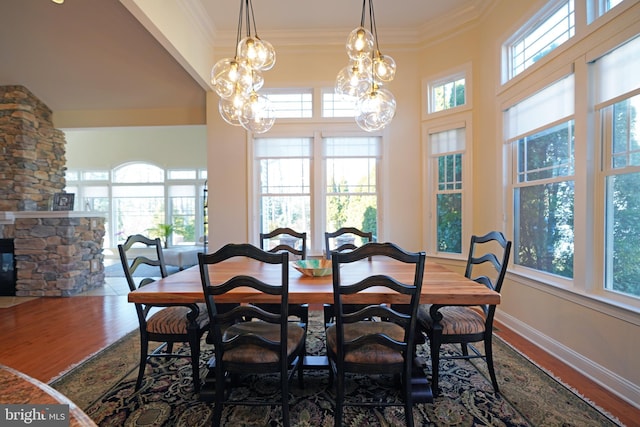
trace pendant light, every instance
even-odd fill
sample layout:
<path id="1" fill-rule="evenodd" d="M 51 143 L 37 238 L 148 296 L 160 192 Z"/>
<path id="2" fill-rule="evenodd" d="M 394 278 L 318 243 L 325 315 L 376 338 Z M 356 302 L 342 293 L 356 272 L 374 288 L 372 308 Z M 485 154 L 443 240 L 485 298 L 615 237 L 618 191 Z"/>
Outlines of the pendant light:
<path id="1" fill-rule="evenodd" d="M 347 38 L 346 49 L 350 62 L 337 74 L 335 90 L 338 95 L 356 99 L 356 122 L 364 131 L 375 131 L 383 128 L 390 123 L 395 114 L 396 104 L 394 95 L 387 89 L 382 87 L 394 79 L 396 71 L 395 61 L 389 56 L 383 55 L 380 51 L 373 4 L 373 0 L 363 0 L 360 26 L 351 31 Z M 365 28 L 365 22 L 367 14 L 367 1 L 370 29 Z"/>
<path id="2" fill-rule="evenodd" d="M 223 119 L 231 125 L 240 126 L 253 133 L 263 133 L 271 129 L 275 121 L 275 116 L 268 98 L 258 93 L 265 82 L 261 72 L 269 70 L 274 66 L 276 59 L 275 51 L 272 45 L 268 42 L 259 38 L 256 27 L 252 4 L 251 0 L 240 0 L 240 9 L 236 42 L 235 56 L 231 58 L 223 58 L 214 65 L 211 72 L 211 81 L 214 90 L 220 98 L 219 103 L 219 111 Z M 246 33 L 243 38 L 243 25 Z"/>

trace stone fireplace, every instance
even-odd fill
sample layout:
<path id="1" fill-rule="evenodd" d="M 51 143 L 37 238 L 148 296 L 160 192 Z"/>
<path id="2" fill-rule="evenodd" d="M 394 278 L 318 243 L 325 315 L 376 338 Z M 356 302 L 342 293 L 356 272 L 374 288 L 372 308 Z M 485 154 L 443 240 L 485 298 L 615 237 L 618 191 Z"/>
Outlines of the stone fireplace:
<path id="1" fill-rule="evenodd" d="M 102 247 L 104 232 L 104 215 L 70 211 L 50 211 L 54 194 L 62 192 L 65 186 L 65 138 L 63 132 L 53 127 L 51 110 L 23 86 L 1 86 L 0 91 L 0 204 L 0 238 L 13 240 L 16 272 L 16 296 L 69 296 L 104 285 L 104 273 Z"/>

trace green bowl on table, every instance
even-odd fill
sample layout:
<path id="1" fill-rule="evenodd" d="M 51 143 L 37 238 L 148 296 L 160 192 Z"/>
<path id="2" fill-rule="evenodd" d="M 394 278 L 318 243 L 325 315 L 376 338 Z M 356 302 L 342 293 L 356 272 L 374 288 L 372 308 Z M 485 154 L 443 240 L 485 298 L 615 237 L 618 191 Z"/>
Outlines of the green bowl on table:
<path id="1" fill-rule="evenodd" d="M 307 260 L 297 260 L 292 263 L 293 267 L 304 275 L 307 276 L 316 277 L 327 276 L 332 274 L 332 265 L 331 260 L 323 259 L 311 259 Z"/>

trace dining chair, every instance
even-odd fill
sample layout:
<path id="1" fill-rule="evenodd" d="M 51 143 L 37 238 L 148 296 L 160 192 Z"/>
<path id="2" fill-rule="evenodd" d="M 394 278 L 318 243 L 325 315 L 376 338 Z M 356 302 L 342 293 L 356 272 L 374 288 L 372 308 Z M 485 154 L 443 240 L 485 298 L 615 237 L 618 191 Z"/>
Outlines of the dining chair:
<path id="1" fill-rule="evenodd" d="M 373 242 L 373 233 L 370 231 L 363 231 L 353 227 L 342 227 L 334 231 L 324 233 L 324 251 L 326 259 L 331 259 L 332 252 L 340 252 L 351 251 L 364 244 Z M 334 321 L 335 317 L 333 304 L 326 304 L 322 307 L 324 314 L 324 322 L 325 328 L 329 326 Z M 351 311 L 357 310 L 360 306 L 352 304 L 347 307 Z M 357 246 L 356 239 L 359 239 Z"/>
<path id="2" fill-rule="evenodd" d="M 418 308 L 418 318 L 419 328 L 427 337 L 430 345 L 432 378 L 431 382 L 434 394 L 438 395 L 439 369 L 439 361 L 449 359 L 466 359 L 481 358 L 486 361 L 494 392 L 499 393 L 494 366 L 492 347 L 493 323 L 496 305 L 467 306 L 424 304 Z M 493 231 L 481 236 L 472 235 L 464 276 L 498 292 L 501 291 L 506 272 L 511 249 L 511 244 L 501 232 Z M 441 345 L 446 343 L 460 344 L 462 354 L 446 356 L 440 356 Z M 484 342 L 484 355 L 471 343 Z M 474 271 L 477 267 L 481 272 Z M 473 354 L 468 354 L 470 348 Z"/>
<path id="3" fill-rule="evenodd" d="M 343 227 L 333 232 L 325 232 L 325 256 L 327 259 L 331 259 L 331 253 L 334 251 L 342 252 L 355 249 L 363 244 L 369 243 L 374 241 L 372 232 L 366 232 L 353 227 Z M 360 244 L 356 245 L 356 239 L 359 239 Z"/>
<path id="4" fill-rule="evenodd" d="M 209 318 L 204 303 L 194 304 L 160 304 L 156 305 L 135 303 L 139 323 L 140 337 L 140 359 L 138 376 L 136 382 L 135 391 L 141 387 L 146 365 L 153 357 L 171 358 L 188 357 L 191 362 L 195 393 L 199 392 L 201 386 L 199 373 L 200 341 L 203 334 L 209 329 Z M 118 245 L 119 256 L 130 291 L 133 291 L 150 283 L 159 278 L 167 277 L 167 269 L 164 261 L 161 238 L 151 239 L 143 235 L 137 234 L 128 237 L 124 243 Z M 188 343 L 191 352 L 187 355 L 174 353 L 173 343 Z M 149 353 L 149 342 L 159 342 L 164 343 Z M 135 250 L 146 247 L 150 252 L 140 253 Z M 141 271 L 145 274 L 139 279 Z"/>
<path id="5" fill-rule="evenodd" d="M 295 257 L 305 261 L 306 257 L 307 237 L 307 232 L 299 232 L 287 227 L 279 227 L 267 233 L 260 233 L 260 248 L 265 250 L 265 241 L 269 242 L 278 238 L 278 243 L 273 247 L 266 249 L 268 252 L 275 253 L 284 251 L 288 252 Z M 300 325 L 304 328 L 306 333 L 308 322 L 308 304 L 291 304 L 289 307 L 289 314 L 294 316 L 300 321 Z M 258 304 L 269 311 L 273 311 L 279 308 L 277 304 Z"/>
<path id="6" fill-rule="evenodd" d="M 335 425 L 341 426 L 345 406 L 404 406 L 406 426 L 413 426 L 413 404 L 411 375 L 414 365 L 415 339 L 417 334 L 416 315 L 421 293 L 426 254 L 422 252 L 408 252 L 393 243 L 371 243 L 349 252 L 334 252 L 332 258 L 334 305 L 336 309 L 336 322 L 326 329 L 326 346 L 331 370 L 330 379 L 336 378 Z M 396 400 L 387 400 L 385 395 L 375 400 L 345 399 L 346 377 L 351 373 L 366 375 L 399 375 L 401 391 L 404 403 L 400 403 Z M 373 256 L 394 259 L 402 263 L 415 265 L 415 269 L 411 283 L 403 283 L 391 274 L 378 274 L 356 279 L 347 283 L 342 280 L 341 271 L 347 264 L 364 260 Z M 354 294 L 365 293 L 371 287 L 385 287 L 405 296 L 406 302 L 399 305 L 403 310 L 398 310 L 390 305 L 368 305 L 355 312 L 345 311 L 344 299 Z"/>
<path id="7" fill-rule="evenodd" d="M 282 228 L 277 228 L 267 233 L 260 233 L 260 248 L 269 252 L 276 253 L 284 250 L 301 259 L 306 259 L 306 254 L 307 236 L 306 232 L 299 232 L 287 227 L 280 227 Z M 264 245 L 266 241 L 270 242 L 278 238 L 278 242 L 275 246 L 265 249 Z"/>
<path id="8" fill-rule="evenodd" d="M 282 405 L 283 426 L 289 426 L 289 380 L 297 370 L 301 384 L 306 335 L 304 329 L 297 324 L 288 320 L 289 252 L 270 253 L 248 243 L 240 244 L 228 244 L 211 254 L 198 254 L 201 280 L 210 323 L 207 341 L 214 345 L 215 363 L 215 396 L 213 425 L 221 425 L 223 404 L 232 403 L 239 405 Z M 236 257 L 245 257 L 265 265 L 271 264 L 279 269 L 279 283 L 266 283 L 249 275 L 237 275 L 221 283 L 211 283 L 210 268 L 214 271 L 225 261 Z M 273 399 L 261 399 L 242 394 L 239 399 L 233 399 L 232 389 L 244 374 L 262 374 L 279 372 L 280 384 L 280 393 L 274 393 Z M 249 287 L 278 299 L 278 310 L 271 312 L 252 304 L 242 304 L 230 310 L 219 310 L 218 297 L 239 287 Z"/>

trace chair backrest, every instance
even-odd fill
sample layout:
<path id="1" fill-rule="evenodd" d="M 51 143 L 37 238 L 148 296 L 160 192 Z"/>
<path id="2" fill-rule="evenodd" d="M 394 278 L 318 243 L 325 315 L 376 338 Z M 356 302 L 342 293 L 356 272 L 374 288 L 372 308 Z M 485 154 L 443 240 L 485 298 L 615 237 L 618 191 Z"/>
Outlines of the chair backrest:
<path id="1" fill-rule="evenodd" d="M 334 252 L 332 262 L 334 301 L 336 317 L 338 360 L 344 361 L 344 354 L 363 346 L 374 344 L 382 345 L 403 353 L 409 370 L 413 359 L 416 328 L 417 311 L 420 301 L 426 254 L 422 252 L 408 252 L 393 243 L 379 243 L 373 242 L 348 252 Z M 341 276 L 342 265 L 372 257 L 382 257 L 391 258 L 404 263 L 416 265 L 412 283 L 402 283 L 390 274 L 378 274 L 365 277 L 354 283 L 343 283 Z M 372 287 L 385 287 L 407 296 L 407 304 L 381 305 L 375 304 L 361 307 L 356 311 L 345 310 L 342 298 L 346 295 L 360 293 Z M 404 341 L 395 340 L 384 334 L 376 333 L 369 335 L 361 335 L 353 341 L 348 341 L 344 334 L 344 324 L 377 318 L 384 322 L 392 322 L 404 328 Z"/>
<path id="2" fill-rule="evenodd" d="M 465 271 L 465 276 L 494 290 L 500 293 L 506 273 L 511 249 L 512 242 L 507 240 L 501 231 L 492 231 L 482 236 L 472 235 Z M 486 314 L 490 310 L 489 306 L 482 306 Z M 483 263 L 491 267 L 488 268 L 482 268 Z M 491 311 L 495 311 L 495 306 L 491 306 Z M 477 270 L 481 270 L 480 274 Z"/>
<path id="3" fill-rule="evenodd" d="M 200 274 L 206 303 L 210 320 L 210 335 L 212 335 L 216 354 L 216 360 L 222 360 L 224 352 L 232 349 L 240 345 L 253 345 L 279 352 L 281 361 L 287 362 L 287 346 L 279 343 L 286 343 L 288 318 L 288 264 L 289 256 L 288 252 L 271 253 L 247 243 L 241 244 L 228 244 L 213 253 L 208 254 L 198 253 Z M 246 257 L 262 263 L 280 265 L 281 277 L 280 283 L 274 284 L 268 284 L 254 277 L 246 275 L 239 275 L 228 279 L 221 283 L 211 283 L 210 276 L 210 268 L 215 269 L 217 264 L 235 257 Z M 218 303 L 215 298 L 239 287 L 249 287 L 266 294 L 279 296 L 279 312 L 271 312 L 251 304 L 236 305 L 229 309 L 229 303 Z M 223 339 L 223 334 L 226 326 L 246 321 L 246 319 L 257 319 L 271 323 L 277 323 L 281 324 L 279 341 L 269 341 L 252 333 L 229 340 Z"/>
<path id="4" fill-rule="evenodd" d="M 118 249 L 121 262 L 128 285 L 131 291 L 133 291 L 142 286 L 154 281 L 154 277 L 167 277 L 168 273 L 165 265 L 162 247 L 162 243 L 160 238 L 151 239 L 143 235 L 137 234 L 128 237 L 124 243 L 118 245 Z M 147 270 L 147 274 L 151 277 L 146 277 L 140 280 L 136 284 L 135 274 L 136 270 L 143 265 L 154 267 L 151 272 Z M 153 250 L 149 257 L 145 254 L 130 255 L 130 251 L 139 247 L 146 248 Z"/>
<path id="5" fill-rule="evenodd" d="M 277 228 L 267 233 L 260 233 L 260 248 L 264 250 L 264 246 L 265 240 L 269 240 L 279 238 L 279 243 L 272 248 L 268 248 L 267 251 L 274 253 L 286 251 L 301 258 L 299 259 L 306 259 L 307 236 L 306 232 L 298 232 L 290 228 L 285 227 L 283 228 Z"/>
<path id="6" fill-rule="evenodd" d="M 365 232 L 353 227 L 343 227 L 333 232 L 325 232 L 325 255 L 327 259 L 331 259 L 331 252 L 336 251 L 341 252 L 349 250 L 354 250 L 361 245 L 356 245 L 355 240 L 356 236 L 360 238 L 363 244 L 373 242 L 373 232 Z M 332 239 L 335 240 L 335 244 L 331 246 Z"/>

